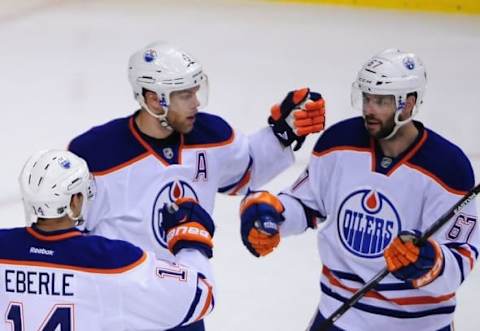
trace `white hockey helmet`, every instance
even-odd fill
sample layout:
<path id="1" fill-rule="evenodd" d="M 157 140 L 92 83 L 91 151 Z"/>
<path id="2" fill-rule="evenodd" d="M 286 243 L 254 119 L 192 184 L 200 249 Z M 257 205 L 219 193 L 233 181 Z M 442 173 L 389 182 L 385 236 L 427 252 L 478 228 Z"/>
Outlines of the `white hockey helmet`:
<path id="1" fill-rule="evenodd" d="M 59 218 L 67 215 L 73 220 L 81 224 L 82 220 L 82 214 L 85 214 L 87 201 L 93 197 L 93 182 L 87 164 L 83 159 L 68 151 L 58 150 L 43 150 L 36 153 L 29 158 L 25 164 L 19 176 L 19 180 L 21 192 L 25 209 L 27 224 L 29 226 L 39 218 Z M 72 195 L 80 193 L 84 196 L 80 215 L 74 217 L 70 205 Z"/>
<path id="2" fill-rule="evenodd" d="M 195 87 L 200 87 L 197 96 L 201 107 L 205 107 L 208 101 L 208 80 L 207 76 L 203 71 L 201 64 L 186 52 L 174 46 L 162 41 L 158 41 L 148 45 L 131 55 L 128 66 L 128 74 L 130 83 L 134 93 L 134 97 L 145 110 L 151 115 L 159 119 L 164 126 L 168 127 L 166 120 L 168 109 L 170 105 L 170 94 L 175 91 L 179 91 L 189 89 Z M 146 106 L 143 94 L 144 90 L 155 92 L 159 97 L 160 103 L 164 110 L 164 114 L 159 115 L 154 113 Z"/>
<path id="3" fill-rule="evenodd" d="M 396 107 L 395 122 L 395 127 L 391 134 L 384 139 L 391 138 L 397 131 L 402 126 L 412 120 L 418 111 L 418 107 L 422 104 L 427 81 L 426 71 L 422 61 L 416 55 L 412 53 L 403 52 L 397 49 L 387 49 L 371 58 L 361 69 L 358 74 L 356 79 L 352 85 L 352 107 L 362 110 L 362 94 L 365 93 L 377 95 L 394 95 Z M 399 121 L 400 112 L 404 109 L 407 96 L 412 93 L 416 93 L 416 104 L 411 116 L 407 120 Z"/>

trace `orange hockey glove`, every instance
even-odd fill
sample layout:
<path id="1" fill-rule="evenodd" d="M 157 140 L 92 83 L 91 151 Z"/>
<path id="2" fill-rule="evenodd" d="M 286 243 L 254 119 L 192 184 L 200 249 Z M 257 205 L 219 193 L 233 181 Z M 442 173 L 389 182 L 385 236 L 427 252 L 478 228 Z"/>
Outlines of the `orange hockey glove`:
<path id="1" fill-rule="evenodd" d="M 430 238 L 423 246 L 419 247 L 414 244 L 414 239 L 419 238 L 421 234 L 417 231 L 402 231 L 398 237 L 394 239 L 393 243 L 384 251 L 384 256 L 387 266 L 388 271 L 392 273 L 398 279 L 409 282 L 416 288 L 427 285 L 438 277 L 443 267 L 443 254 L 439 244 Z"/>
<path id="2" fill-rule="evenodd" d="M 264 256 L 272 252 L 278 245 L 280 241 L 279 226 L 284 220 L 282 213 L 284 209 L 283 205 L 277 197 L 265 191 L 258 191 L 247 195 L 243 200 L 240 207 L 241 229 L 242 242 L 251 253 L 257 257 Z"/>
<path id="3" fill-rule="evenodd" d="M 174 204 L 168 205 L 165 204 L 162 210 L 162 223 L 165 228 L 167 235 L 167 241 L 168 249 L 175 255 L 181 248 L 193 248 L 202 251 L 208 258 L 212 258 L 212 249 L 213 245 L 212 240 L 215 229 L 214 222 L 208 213 L 194 199 L 188 198 L 180 198 Z"/>
<path id="4" fill-rule="evenodd" d="M 319 132 L 324 129 L 325 123 L 325 103 L 320 94 L 315 92 L 311 92 L 309 88 L 303 88 L 301 89 L 289 92 L 282 102 L 273 106 L 271 110 L 271 115 L 268 120 L 271 127 L 277 138 L 285 146 L 289 146 L 296 140 L 295 151 L 299 149 L 305 140 L 305 136 L 311 133 Z"/>

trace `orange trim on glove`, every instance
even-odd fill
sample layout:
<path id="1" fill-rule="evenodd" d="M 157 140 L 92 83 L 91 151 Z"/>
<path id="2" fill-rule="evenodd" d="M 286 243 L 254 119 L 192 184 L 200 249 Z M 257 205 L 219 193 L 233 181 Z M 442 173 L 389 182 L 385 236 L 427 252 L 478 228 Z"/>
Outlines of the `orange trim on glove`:
<path id="1" fill-rule="evenodd" d="M 435 262 L 431 270 L 423 276 L 419 278 L 412 281 L 412 285 L 417 288 L 424 286 L 430 283 L 438 277 L 442 268 L 443 262 L 443 258 L 441 248 L 439 244 L 435 241 L 433 240 L 429 240 L 429 241 L 433 246 L 435 253 Z"/>
<path id="2" fill-rule="evenodd" d="M 257 229 L 253 228 L 249 233 L 248 237 L 248 241 L 249 241 L 251 245 L 260 256 L 264 256 L 270 253 L 279 245 L 280 241 L 280 236 L 278 233 L 274 235 L 268 235 L 257 230 Z"/>
<path id="3" fill-rule="evenodd" d="M 258 204 L 265 203 L 272 206 L 278 213 L 283 213 L 284 209 L 283 205 L 278 198 L 274 195 L 265 191 L 257 192 L 252 194 L 248 196 L 241 202 L 240 209 L 240 214 L 244 213 L 244 210 L 248 208 L 254 204 Z"/>
<path id="4" fill-rule="evenodd" d="M 169 231 L 167 235 L 167 239 L 168 249 L 172 252 L 176 244 L 180 241 L 184 241 L 197 242 L 205 244 L 212 249 L 213 245 L 212 238 L 211 236 L 204 226 L 197 222 L 193 221 L 189 221 L 189 222 L 181 224 L 173 228 Z"/>
<path id="5" fill-rule="evenodd" d="M 397 237 L 389 247 L 384 252 L 384 257 L 386 261 L 388 272 L 394 272 L 409 265 L 417 262 L 421 250 L 412 241 L 404 242 L 399 238 Z M 433 267 L 424 275 L 412 281 L 412 285 L 416 288 L 424 286 L 428 284 L 438 277 L 442 267 L 443 261 L 443 254 L 440 246 L 434 239 L 429 239 L 428 242 L 432 245 L 435 252 L 435 261 Z"/>

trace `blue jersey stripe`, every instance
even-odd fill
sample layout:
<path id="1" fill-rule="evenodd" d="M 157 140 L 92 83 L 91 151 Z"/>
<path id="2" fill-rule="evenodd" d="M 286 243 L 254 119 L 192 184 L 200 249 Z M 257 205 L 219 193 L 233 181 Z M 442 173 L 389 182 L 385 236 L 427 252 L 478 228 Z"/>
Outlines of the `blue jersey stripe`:
<path id="1" fill-rule="evenodd" d="M 196 309 L 203 292 L 201 288 L 198 287 L 198 277 L 197 279 L 197 287 L 195 296 L 185 317 L 182 321 L 177 327 L 181 326 L 182 325 L 191 319 Z M 200 276 L 201 275 L 197 276 L 200 277 Z"/>
<path id="2" fill-rule="evenodd" d="M 405 319 L 408 318 L 417 318 L 435 315 L 444 314 L 449 314 L 453 313 L 455 309 L 454 305 L 431 309 L 413 312 L 409 312 L 390 309 L 378 307 L 358 302 L 352 307 L 354 307 L 360 310 L 375 314 Z M 334 292 L 325 284 L 321 283 L 321 289 L 324 294 L 329 296 L 337 300 L 345 303 L 348 299 Z"/>
<path id="3" fill-rule="evenodd" d="M 463 257 L 459 254 L 453 250 L 451 250 L 452 253 L 456 260 L 460 270 L 461 276 L 461 283 L 463 283 L 465 277 L 464 273 L 463 262 Z"/>
<path id="4" fill-rule="evenodd" d="M 375 289 L 377 292 L 386 291 L 391 291 L 408 290 L 415 289 L 410 283 L 404 282 L 400 283 L 378 284 Z M 339 279 L 353 281 L 361 283 L 362 285 L 366 283 L 362 278 L 357 275 L 341 271 L 329 269 L 332 274 Z"/>

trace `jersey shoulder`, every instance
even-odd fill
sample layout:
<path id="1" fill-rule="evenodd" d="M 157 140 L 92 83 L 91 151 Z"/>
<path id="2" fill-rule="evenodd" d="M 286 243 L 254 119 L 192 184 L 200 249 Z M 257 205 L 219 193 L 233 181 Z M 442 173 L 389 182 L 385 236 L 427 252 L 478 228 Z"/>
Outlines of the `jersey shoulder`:
<path id="1" fill-rule="evenodd" d="M 132 129 L 130 128 L 133 117 L 129 117 L 116 119 L 102 125 L 94 127 L 73 139 L 69 145 L 69 150 L 86 160 L 91 172 L 100 172 L 105 171 L 125 163 L 137 157 L 146 152 L 146 150 L 135 137 Z"/>
<path id="2" fill-rule="evenodd" d="M 0 230 L 0 260 L 17 261 L 20 265 L 27 260 L 27 265 L 34 264 L 89 272 L 108 273 L 119 273 L 128 270 L 142 261 L 145 257 L 143 250 L 125 241 L 119 240 L 111 240 L 103 237 L 92 235 L 84 235 L 77 231 L 66 232 L 59 235 L 47 236 L 40 234 L 31 228 L 13 228 L 15 229 Z"/>
<path id="3" fill-rule="evenodd" d="M 448 187 L 456 191 L 467 191 L 474 187 L 474 175 L 472 166 L 469 159 L 459 147 L 446 139 L 432 130 L 425 128 L 428 136 L 424 143 L 417 153 L 407 162 L 413 166 L 421 169 L 432 175 Z"/>
<path id="4" fill-rule="evenodd" d="M 196 120 L 192 131 L 185 135 L 184 143 L 185 147 L 194 147 L 198 145 L 203 145 L 207 147 L 213 147 L 230 143 L 233 139 L 234 133 L 232 128 L 224 119 L 219 116 L 202 112 L 196 114 Z"/>
<path id="5" fill-rule="evenodd" d="M 366 150 L 370 148 L 370 138 L 364 126 L 363 117 L 355 117 L 341 121 L 328 128 L 318 139 L 313 150 L 315 154 L 321 154 L 335 150 Z"/>

